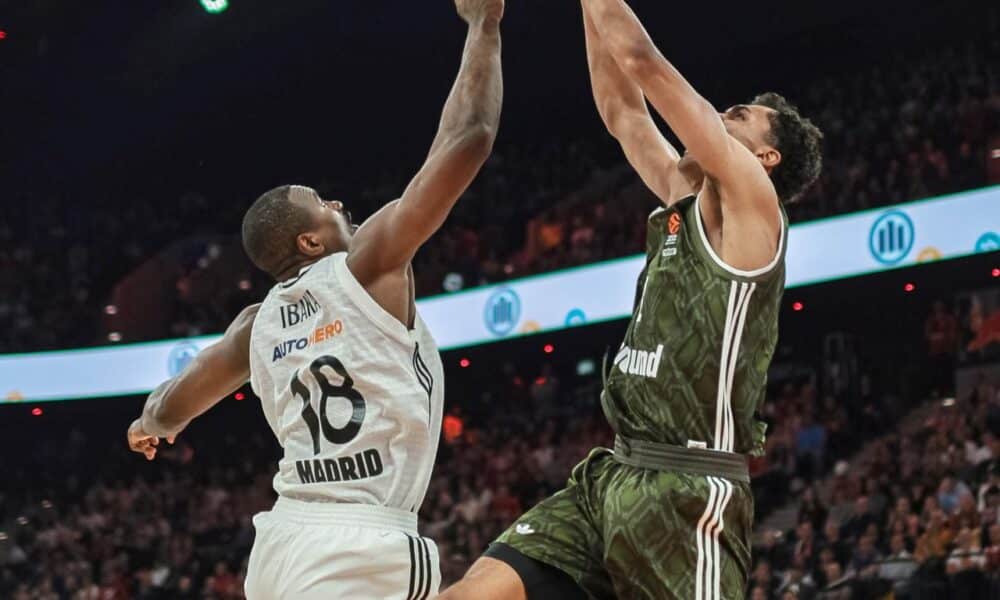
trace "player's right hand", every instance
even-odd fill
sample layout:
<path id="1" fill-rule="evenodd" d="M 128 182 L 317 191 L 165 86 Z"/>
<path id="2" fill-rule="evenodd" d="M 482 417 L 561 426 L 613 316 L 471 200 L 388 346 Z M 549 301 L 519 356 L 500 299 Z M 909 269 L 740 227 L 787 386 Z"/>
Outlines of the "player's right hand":
<path id="1" fill-rule="evenodd" d="M 469 25 L 474 25 L 489 22 L 499 23 L 503 16 L 505 5 L 505 0 L 455 0 L 456 7 L 459 14 Z"/>
<path id="2" fill-rule="evenodd" d="M 127 441 L 130 449 L 135 452 L 142 454 L 150 461 L 155 458 L 156 453 L 159 442 L 159 437 L 147 433 L 142 429 L 141 418 L 135 420 L 130 426 L 127 433 Z M 176 439 L 172 436 L 167 439 L 168 443 L 173 444 Z"/>

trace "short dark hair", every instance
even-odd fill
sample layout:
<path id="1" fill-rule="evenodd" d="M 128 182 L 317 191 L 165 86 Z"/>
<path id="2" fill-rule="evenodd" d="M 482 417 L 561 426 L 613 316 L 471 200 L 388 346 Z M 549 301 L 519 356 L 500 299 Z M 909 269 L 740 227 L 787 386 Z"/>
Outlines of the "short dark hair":
<path id="1" fill-rule="evenodd" d="M 286 267 L 289 259 L 296 254 L 296 237 L 311 226 L 310 216 L 304 208 L 291 201 L 292 186 L 286 185 L 272 189 L 258 198 L 245 214 L 242 225 L 242 240 L 244 248 L 251 261 L 259 268 L 275 278 L 280 274 L 280 270 Z"/>
<path id="2" fill-rule="evenodd" d="M 771 138 L 769 142 L 781 153 L 782 161 L 771 173 L 771 178 L 780 199 L 787 203 L 795 202 L 820 175 L 822 168 L 822 132 L 812 121 L 802 116 L 794 105 L 777 93 L 770 92 L 758 95 L 751 103 L 764 106 L 777 111 L 770 116 L 771 130 Z"/>

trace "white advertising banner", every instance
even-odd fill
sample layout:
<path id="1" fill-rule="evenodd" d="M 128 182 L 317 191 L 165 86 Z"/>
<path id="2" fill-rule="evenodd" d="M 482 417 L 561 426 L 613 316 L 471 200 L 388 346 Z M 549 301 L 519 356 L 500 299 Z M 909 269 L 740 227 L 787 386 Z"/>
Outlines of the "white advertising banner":
<path id="1" fill-rule="evenodd" d="M 939 260 L 1000 251 L 1000 185 L 985 189 L 794 225 L 790 230 L 787 257 L 787 286 L 795 287 Z M 418 300 L 418 309 L 443 349 L 455 349 L 535 333 L 628 317 L 645 257 L 640 255 Z M 177 373 L 203 348 L 213 342 L 218 336 L 76 350 L 0 356 L 0 403 L 143 394 Z"/>

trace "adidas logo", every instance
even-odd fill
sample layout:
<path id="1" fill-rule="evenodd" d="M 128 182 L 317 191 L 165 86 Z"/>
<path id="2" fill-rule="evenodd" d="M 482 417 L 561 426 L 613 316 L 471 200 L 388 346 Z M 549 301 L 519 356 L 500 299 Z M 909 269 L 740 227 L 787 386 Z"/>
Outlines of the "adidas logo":
<path id="1" fill-rule="evenodd" d="M 535 533 L 535 531 L 530 524 L 518 524 L 515 529 L 516 533 L 523 535 L 527 535 Z"/>
<path id="2" fill-rule="evenodd" d="M 654 379 L 657 375 L 661 360 L 664 347 L 660 343 L 655 351 L 638 350 L 623 346 L 615 358 L 614 363 L 623 373 L 642 376 Z"/>

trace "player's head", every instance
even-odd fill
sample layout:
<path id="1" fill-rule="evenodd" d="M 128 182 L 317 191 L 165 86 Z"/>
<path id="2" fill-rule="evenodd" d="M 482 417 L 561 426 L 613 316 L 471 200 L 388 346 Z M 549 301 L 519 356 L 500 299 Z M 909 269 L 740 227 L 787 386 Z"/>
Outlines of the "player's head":
<path id="1" fill-rule="evenodd" d="M 750 104 L 734 106 L 721 115 L 727 131 L 755 154 L 767 170 L 781 200 L 787 203 L 796 201 L 818 177 L 822 167 L 821 141 L 823 136 L 818 127 L 802 115 L 783 97 L 775 93 L 765 93 L 754 98 Z"/>
<path id="2" fill-rule="evenodd" d="M 245 250 L 253 263 L 276 279 L 291 268 L 347 249 L 354 230 L 350 215 L 341 202 L 322 200 L 315 190 L 302 186 L 292 185 L 278 187 L 263 194 L 250 208 L 245 215 L 242 226 L 242 239 Z"/>

